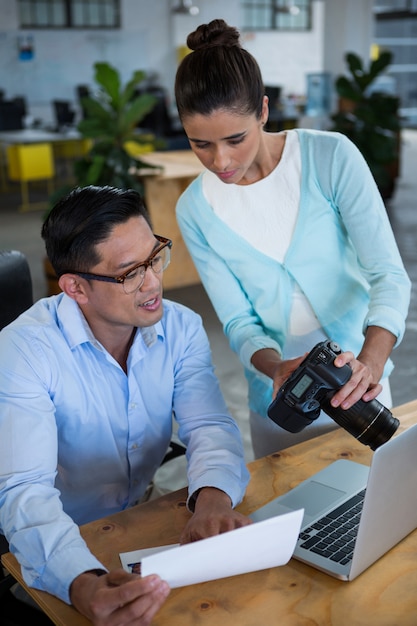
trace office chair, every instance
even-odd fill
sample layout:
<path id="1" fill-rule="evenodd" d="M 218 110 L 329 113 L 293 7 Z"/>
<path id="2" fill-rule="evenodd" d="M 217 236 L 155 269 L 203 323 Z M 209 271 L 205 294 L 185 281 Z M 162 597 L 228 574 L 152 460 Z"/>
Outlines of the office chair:
<path id="1" fill-rule="evenodd" d="M 146 93 L 152 95 L 156 98 L 156 102 L 152 110 L 139 121 L 138 126 L 144 131 L 150 132 L 159 138 L 170 136 L 172 132 L 172 124 L 168 109 L 167 100 L 167 94 L 164 88 L 156 85 L 154 86 L 149 86 L 145 88 L 136 90 L 135 97 L 139 96 Z"/>
<path id="2" fill-rule="evenodd" d="M 16 96 L 10 100 L 15 103 L 20 111 L 23 119 L 28 113 L 28 108 L 26 100 L 27 99 L 23 96 Z"/>
<path id="3" fill-rule="evenodd" d="M 6 152 L 7 158 L 8 176 L 11 181 L 15 181 L 20 183 L 22 202 L 19 210 L 26 211 L 32 208 L 39 208 L 45 203 L 34 203 L 29 201 L 29 183 L 35 181 L 42 180 L 46 181 L 48 195 L 51 196 L 53 188 L 53 182 L 55 175 L 55 169 L 52 146 L 48 143 L 37 143 L 35 144 L 16 144 L 7 146 Z"/>
<path id="4" fill-rule="evenodd" d="M 27 309 L 33 304 L 33 299 L 32 282 L 29 265 L 25 256 L 22 252 L 15 250 L 8 250 L 6 251 L 0 251 L 0 300 L 2 303 L 0 310 L 0 330 L 11 322 Z M 11 587 L 16 581 L 10 576 L 4 576 L 1 568 L 0 573 L 0 598 L 7 589 Z M 4 536 L 0 534 L 0 555 L 8 551 L 8 545 Z"/>
<path id="5" fill-rule="evenodd" d="M 83 85 L 81 84 L 76 86 L 76 92 L 79 105 L 81 110 L 82 117 L 84 120 L 87 116 L 87 112 L 82 102 L 83 98 L 91 96 L 90 95 L 90 89 L 87 85 Z"/>
<path id="6" fill-rule="evenodd" d="M 0 330 L 16 318 L 33 304 L 33 297 L 32 282 L 30 270 L 26 256 L 22 252 L 15 250 L 4 250 L 0 252 L 0 300 L 2 304 L 0 308 Z"/>
<path id="7" fill-rule="evenodd" d="M 10 100 L 0 100 L 0 131 L 19 130 L 23 128 L 23 123 L 24 113 L 22 109 L 21 103 Z"/>
<path id="8" fill-rule="evenodd" d="M 65 100 L 53 100 L 52 102 L 54 110 L 55 120 L 57 129 L 68 126 L 72 126 L 74 122 L 75 116 L 75 112 L 72 108 L 70 102 Z"/>
<path id="9" fill-rule="evenodd" d="M 271 86 L 265 85 L 265 95 L 268 96 L 269 102 L 269 114 L 267 122 L 265 126 L 265 130 L 272 131 L 277 131 L 282 130 L 283 126 L 283 115 L 281 109 L 281 96 L 282 88 L 279 86 Z"/>

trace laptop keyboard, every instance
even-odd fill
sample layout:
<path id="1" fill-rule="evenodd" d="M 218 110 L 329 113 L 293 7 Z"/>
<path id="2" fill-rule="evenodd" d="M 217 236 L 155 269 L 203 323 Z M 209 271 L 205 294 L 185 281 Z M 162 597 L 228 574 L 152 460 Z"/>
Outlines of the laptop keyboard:
<path id="1" fill-rule="evenodd" d="M 354 546 L 356 539 L 365 491 L 365 489 L 346 502 L 327 514 L 322 518 L 300 533 L 299 538 L 303 542 L 299 546 L 312 552 L 328 558 L 343 565 L 348 564 L 352 559 Z"/>

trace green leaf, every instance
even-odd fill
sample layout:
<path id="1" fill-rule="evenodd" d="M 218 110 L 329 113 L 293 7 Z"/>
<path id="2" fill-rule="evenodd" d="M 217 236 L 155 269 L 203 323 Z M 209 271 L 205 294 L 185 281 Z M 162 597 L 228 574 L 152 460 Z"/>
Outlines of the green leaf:
<path id="1" fill-rule="evenodd" d="M 153 109 L 157 101 L 156 97 L 150 94 L 142 94 L 131 103 L 125 112 L 121 120 L 124 132 L 128 133 L 133 126 L 137 126 L 142 119 Z"/>
<path id="2" fill-rule="evenodd" d="M 344 76 L 341 76 L 337 78 L 335 85 L 338 95 L 349 100 L 359 101 L 362 96 L 361 91 L 357 86 L 350 81 Z"/>
<path id="3" fill-rule="evenodd" d="M 373 80 L 383 72 L 390 65 L 392 58 L 392 53 L 387 50 L 386 51 L 382 51 L 377 59 L 373 60 L 370 66 L 370 74 Z"/>
<path id="4" fill-rule="evenodd" d="M 97 62 L 95 65 L 95 79 L 102 87 L 105 92 L 109 96 L 112 107 L 116 109 L 119 107 L 120 99 L 120 81 L 119 74 L 116 69 L 106 62 Z"/>
<path id="5" fill-rule="evenodd" d="M 133 77 L 129 80 L 121 94 L 121 100 L 122 106 L 125 106 L 128 102 L 132 100 L 134 96 L 139 84 L 145 79 L 146 75 L 143 70 L 138 70 L 133 73 Z"/>
<path id="6" fill-rule="evenodd" d="M 352 52 L 348 52 L 345 56 L 345 59 L 350 70 L 351 74 L 362 74 L 364 70 L 362 61 L 358 55 Z"/>

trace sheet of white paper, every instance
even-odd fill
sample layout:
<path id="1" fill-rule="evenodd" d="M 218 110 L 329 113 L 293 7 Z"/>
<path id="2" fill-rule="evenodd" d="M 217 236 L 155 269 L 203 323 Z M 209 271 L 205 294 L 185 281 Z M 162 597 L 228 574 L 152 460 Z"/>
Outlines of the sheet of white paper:
<path id="1" fill-rule="evenodd" d="M 154 552 L 145 554 L 143 550 L 119 555 L 122 562 L 134 563 L 140 561 L 142 577 L 156 573 L 173 588 L 283 565 L 287 563 L 292 556 L 300 530 L 304 509 L 277 516 L 222 534 L 192 543 L 179 546 L 167 546 L 150 549 Z"/>
<path id="2" fill-rule="evenodd" d="M 131 573 L 135 565 L 141 564 L 144 557 L 154 554 L 159 552 L 166 551 L 179 546 L 181 544 L 169 544 L 167 545 L 142 549 L 123 553 L 119 554 L 119 555 L 123 569 L 129 573 Z"/>

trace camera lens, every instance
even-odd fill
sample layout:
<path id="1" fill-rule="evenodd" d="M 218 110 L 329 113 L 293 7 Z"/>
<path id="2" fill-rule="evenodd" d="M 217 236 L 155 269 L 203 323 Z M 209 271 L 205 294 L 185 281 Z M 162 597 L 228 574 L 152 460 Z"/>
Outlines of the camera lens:
<path id="1" fill-rule="evenodd" d="M 323 410 L 337 423 L 351 434 L 362 443 L 369 446 L 372 450 L 376 450 L 380 446 L 390 439 L 396 431 L 400 423 L 398 419 L 393 416 L 391 412 L 376 399 L 366 402 L 360 400 L 349 409 L 345 410 L 339 407 L 335 408 L 330 403 L 329 395 L 321 404 Z"/>

